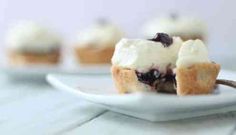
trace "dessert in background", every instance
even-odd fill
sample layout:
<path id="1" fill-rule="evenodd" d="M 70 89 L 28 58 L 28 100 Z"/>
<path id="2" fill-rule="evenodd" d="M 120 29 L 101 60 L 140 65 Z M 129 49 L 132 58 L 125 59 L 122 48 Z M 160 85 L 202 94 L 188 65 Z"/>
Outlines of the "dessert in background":
<path id="1" fill-rule="evenodd" d="M 174 70 L 176 63 L 178 52 L 182 44 L 181 38 L 177 37 L 170 37 L 166 34 L 158 33 L 156 37 L 150 40 L 140 39 L 122 39 L 116 46 L 114 54 L 112 58 L 112 73 L 114 81 L 120 93 L 127 93 L 137 91 L 146 91 L 171 92 L 175 92 L 175 77 Z"/>
<path id="2" fill-rule="evenodd" d="M 205 41 L 207 37 L 206 36 L 207 29 L 206 25 L 203 21 L 198 18 L 192 17 L 179 16 L 174 14 L 172 14 L 172 15 L 164 17 L 157 18 L 149 21 L 150 22 L 147 22 L 143 29 L 143 33 L 144 37 L 149 38 L 150 38 L 157 33 L 156 32 L 166 33 L 170 35 L 171 36 L 177 36 L 181 37 L 184 41 L 191 39 L 198 39 L 203 40 Z"/>
<path id="3" fill-rule="evenodd" d="M 21 21 L 11 28 L 9 30 L 7 34 L 6 41 L 7 49 L 9 64 L 14 65 L 46 65 L 50 64 L 50 65 L 59 63 L 60 59 L 60 56 L 61 40 L 57 34 L 53 32 L 49 29 L 34 22 L 30 21 Z"/>
<path id="4" fill-rule="evenodd" d="M 75 47 L 75 52 L 78 62 L 82 64 L 109 64 L 115 48 L 116 43 L 122 38 L 123 34 L 123 32 L 115 25 L 105 20 L 99 20 L 97 23 L 82 31 L 78 34 L 78 40 Z"/>
<path id="5" fill-rule="evenodd" d="M 216 79 L 220 70 L 220 65 L 214 63 L 209 60 L 207 48 L 201 40 L 190 40 L 185 42 L 184 42 L 180 50 L 178 55 L 178 59 L 176 63 L 177 67 L 176 70 L 177 92 L 178 95 L 188 95 L 203 94 L 207 94 L 211 93 L 214 89 L 216 81 Z"/>
<path id="6" fill-rule="evenodd" d="M 204 94 L 209 93 L 213 90 L 215 84 L 216 78 L 219 72 L 220 66 L 211 62 L 208 58 L 207 50 L 202 41 L 198 40 L 192 40 L 184 42 L 178 37 L 171 37 L 164 33 L 158 33 L 155 38 L 149 40 L 137 39 L 122 39 L 116 46 L 114 54 L 112 58 L 112 65 L 111 70 L 114 82 L 117 88 L 120 93 L 127 93 L 141 91 L 150 91 L 159 92 L 176 93 L 179 95 Z M 177 75 L 175 71 L 175 70 L 177 70 Z"/>

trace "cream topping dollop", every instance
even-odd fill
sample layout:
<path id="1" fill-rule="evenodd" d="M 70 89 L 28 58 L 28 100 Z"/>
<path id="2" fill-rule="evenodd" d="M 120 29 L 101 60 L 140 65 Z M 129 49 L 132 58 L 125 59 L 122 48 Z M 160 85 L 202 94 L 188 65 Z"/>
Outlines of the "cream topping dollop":
<path id="1" fill-rule="evenodd" d="M 147 71 L 152 68 L 157 68 L 162 72 L 166 72 L 167 67 L 168 68 L 174 68 L 179 50 L 182 44 L 182 42 L 181 38 L 177 37 L 173 37 L 173 42 L 170 46 L 166 47 L 160 42 L 156 42 L 147 40 L 139 39 L 123 39 L 119 42 L 117 43 L 114 54 L 112 58 L 112 64 L 120 67 L 133 69 L 141 71 Z"/>
<path id="2" fill-rule="evenodd" d="M 51 30 L 37 23 L 30 21 L 21 21 L 11 27 L 9 30 L 6 37 L 6 43 L 10 49 L 14 50 L 15 51 L 23 51 L 28 50 L 26 51 L 42 52 L 46 52 L 59 47 L 61 46 L 61 38 L 55 33 Z"/>
<path id="3" fill-rule="evenodd" d="M 78 35 L 77 40 L 77 46 L 84 47 L 88 46 L 99 47 L 115 46 L 116 43 L 122 38 L 124 34 L 120 29 L 119 27 L 111 23 L 105 22 L 107 23 L 97 23 L 91 26 L 86 29 L 82 30 Z"/>
<path id="4" fill-rule="evenodd" d="M 179 35 L 186 36 L 190 36 L 188 35 L 197 36 L 205 36 L 206 34 L 207 29 L 205 23 L 201 20 L 197 18 L 191 17 L 181 17 L 176 16 L 178 17 L 162 17 L 151 20 L 144 25 L 143 31 L 143 35 L 147 37 L 151 37 L 157 32 L 161 32 L 166 33 L 172 36 L 181 36 Z"/>
<path id="5" fill-rule="evenodd" d="M 199 63 L 210 62 L 208 55 L 208 51 L 207 48 L 202 41 L 197 39 L 198 40 L 189 40 L 183 43 L 182 47 L 181 47 L 179 52 L 178 57 L 176 64 L 177 68 L 182 67 L 188 67 L 194 64 Z"/>

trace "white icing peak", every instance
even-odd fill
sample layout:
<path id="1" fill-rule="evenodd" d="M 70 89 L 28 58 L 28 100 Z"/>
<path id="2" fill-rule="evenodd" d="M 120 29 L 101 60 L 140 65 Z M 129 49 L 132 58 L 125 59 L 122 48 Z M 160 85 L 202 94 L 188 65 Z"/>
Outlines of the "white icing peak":
<path id="1" fill-rule="evenodd" d="M 30 50 L 39 52 L 43 51 L 47 51 L 56 47 L 59 47 L 61 44 L 61 40 L 58 35 L 54 33 L 50 30 L 34 22 L 30 21 L 21 21 L 16 24 L 8 31 L 6 39 L 6 43 L 9 47 L 10 49 L 17 50 L 23 50 L 27 49 L 28 52 Z"/>
<path id="2" fill-rule="evenodd" d="M 156 34 L 154 33 L 161 32 L 166 33 L 172 36 L 191 36 L 189 35 L 196 36 L 202 35 L 205 36 L 206 34 L 206 26 L 204 22 L 199 19 L 191 17 L 178 17 L 178 16 L 174 18 L 170 17 L 163 17 L 154 19 L 148 22 L 144 27 L 143 32 L 144 36 L 149 37 L 151 37 Z"/>
<path id="3" fill-rule="evenodd" d="M 178 55 L 178 59 L 176 63 L 177 67 L 188 67 L 194 64 L 199 63 L 210 62 L 209 58 L 208 57 L 208 52 L 206 47 L 202 41 L 197 39 L 198 40 L 189 40 L 183 43 L 182 47 L 181 47 Z"/>
<path id="4" fill-rule="evenodd" d="M 167 67 L 172 68 L 174 68 L 179 50 L 182 44 L 182 40 L 178 37 L 173 37 L 173 44 L 168 47 L 164 47 L 161 42 L 156 42 L 147 40 L 137 39 L 123 39 L 118 43 L 117 43 L 114 54 L 112 58 L 112 64 L 121 67 L 134 69 L 144 71 L 148 70 L 151 68 L 158 68 L 161 72 L 165 72 Z"/>
<path id="5" fill-rule="evenodd" d="M 77 45 L 83 47 L 88 45 L 95 46 L 103 47 L 110 46 L 115 46 L 115 45 L 122 37 L 124 35 L 122 31 L 115 25 L 107 22 L 107 23 L 102 24 L 99 23 L 95 24 L 88 28 L 82 31 L 78 34 L 78 38 Z"/>

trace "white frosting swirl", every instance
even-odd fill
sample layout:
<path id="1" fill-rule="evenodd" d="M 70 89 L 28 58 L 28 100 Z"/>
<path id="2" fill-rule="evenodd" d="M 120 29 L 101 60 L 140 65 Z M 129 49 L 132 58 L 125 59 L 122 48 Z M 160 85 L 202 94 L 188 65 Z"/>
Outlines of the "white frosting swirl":
<path id="1" fill-rule="evenodd" d="M 123 34 L 123 32 L 115 25 L 110 23 L 106 23 L 102 24 L 98 23 L 80 32 L 78 35 L 77 45 L 81 47 L 84 47 L 89 45 L 94 47 L 100 47 L 115 46 L 116 43 L 122 38 Z"/>
<path id="2" fill-rule="evenodd" d="M 178 17 L 174 18 L 168 17 L 161 17 L 163 18 L 159 18 L 152 20 L 145 25 L 143 31 L 144 36 L 149 37 L 149 38 L 156 34 L 157 32 L 161 32 L 166 33 L 172 36 L 200 36 L 205 36 L 206 34 L 206 26 L 204 22 L 196 18 L 190 17 Z"/>
<path id="3" fill-rule="evenodd" d="M 8 31 L 6 39 L 6 43 L 9 47 L 11 49 L 15 51 L 24 51 L 43 52 L 47 52 L 53 49 L 59 48 L 61 44 L 61 40 L 58 35 L 57 35 L 50 30 L 34 22 L 28 21 L 23 21 L 18 23 L 14 26 Z"/>
<path id="4" fill-rule="evenodd" d="M 182 40 L 178 37 L 173 37 L 173 44 L 168 47 L 164 47 L 161 42 L 156 42 L 147 40 L 137 39 L 122 39 L 116 46 L 114 54 L 112 58 L 112 64 L 120 67 L 127 68 L 135 69 L 141 71 L 146 71 L 150 69 L 151 68 L 158 68 L 161 72 L 165 72 L 167 67 L 172 68 L 174 68 L 176 62 L 179 49 L 180 48 L 182 44 Z"/>
<path id="5" fill-rule="evenodd" d="M 176 61 L 177 68 L 180 67 L 188 67 L 196 63 L 199 63 L 210 62 L 209 58 L 208 57 L 208 51 L 206 47 L 202 41 L 197 39 L 198 40 L 191 40 L 184 42 L 181 48 L 180 49 L 178 56 L 177 63 Z"/>

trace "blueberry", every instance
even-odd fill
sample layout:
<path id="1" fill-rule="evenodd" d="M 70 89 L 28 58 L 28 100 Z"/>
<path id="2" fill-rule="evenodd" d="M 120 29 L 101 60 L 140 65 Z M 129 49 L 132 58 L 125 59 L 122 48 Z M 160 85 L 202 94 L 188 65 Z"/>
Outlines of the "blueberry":
<path id="1" fill-rule="evenodd" d="M 156 42 L 161 42 L 164 47 L 169 47 L 173 42 L 172 36 L 171 38 L 168 34 L 162 33 L 157 33 L 155 37 L 149 40 Z"/>
<path id="2" fill-rule="evenodd" d="M 175 75 L 171 69 L 167 69 L 167 72 L 165 73 L 160 73 L 159 70 L 155 69 L 151 69 L 150 71 L 143 73 L 136 71 L 136 75 L 139 81 L 150 86 L 154 89 L 159 92 L 163 92 L 174 93 L 176 92 L 176 84 Z"/>
<path id="3" fill-rule="evenodd" d="M 102 26 L 107 25 L 109 23 L 108 20 L 107 20 L 104 18 L 99 18 L 98 20 L 97 18 L 97 23 Z"/>
<path id="4" fill-rule="evenodd" d="M 172 13 L 171 15 L 170 13 L 170 18 L 174 21 L 178 19 L 179 18 L 178 14 L 174 13 Z"/>
<path id="5" fill-rule="evenodd" d="M 151 69 L 150 71 L 145 73 L 141 73 L 137 71 L 136 70 L 136 74 L 137 76 L 139 81 L 144 83 L 147 84 L 152 85 L 155 81 L 156 80 L 161 77 L 159 76 L 161 75 L 159 71 L 156 69 Z"/>

